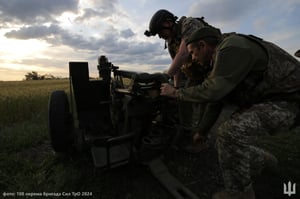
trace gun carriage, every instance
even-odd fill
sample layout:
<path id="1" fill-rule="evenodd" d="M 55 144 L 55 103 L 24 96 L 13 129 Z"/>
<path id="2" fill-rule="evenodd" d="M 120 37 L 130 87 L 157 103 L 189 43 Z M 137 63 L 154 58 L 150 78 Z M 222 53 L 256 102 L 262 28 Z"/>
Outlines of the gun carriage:
<path id="1" fill-rule="evenodd" d="M 176 108 L 175 101 L 166 97 L 160 96 L 160 85 L 169 81 L 169 77 L 166 74 L 160 73 L 149 74 L 123 70 L 109 62 L 105 56 L 99 56 L 98 61 L 99 80 L 90 80 L 89 75 L 88 62 L 69 62 L 69 72 L 70 94 L 69 98 L 66 92 L 61 90 L 53 91 L 50 96 L 49 103 L 49 132 L 52 146 L 55 152 L 60 153 L 69 154 L 75 152 L 83 152 L 90 151 L 92 155 L 94 166 L 109 169 L 135 161 L 143 162 L 147 164 L 152 172 L 175 198 L 198 198 L 186 188 L 175 178 L 169 173 L 166 167 L 158 157 L 162 154 L 175 142 L 178 137 L 179 131 L 178 132 L 179 125 L 172 111 Z"/>

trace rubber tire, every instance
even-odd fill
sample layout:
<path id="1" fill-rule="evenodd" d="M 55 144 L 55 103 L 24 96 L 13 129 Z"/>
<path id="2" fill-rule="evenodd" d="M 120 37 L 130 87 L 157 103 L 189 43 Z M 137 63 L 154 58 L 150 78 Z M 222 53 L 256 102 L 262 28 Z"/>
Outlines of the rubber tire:
<path id="1" fill-rule="evenodd" d="M 49 131 L 51 143 L 53 148 L 55 152 L 68 153 L 72 149 L 74 140 L 72 137 L 73 121 L 72 116 L 69 110 L 69 103 L 68 98 L 64 90 L 58 90 L 51 93 L 48 106 L 48 117 Z"/>

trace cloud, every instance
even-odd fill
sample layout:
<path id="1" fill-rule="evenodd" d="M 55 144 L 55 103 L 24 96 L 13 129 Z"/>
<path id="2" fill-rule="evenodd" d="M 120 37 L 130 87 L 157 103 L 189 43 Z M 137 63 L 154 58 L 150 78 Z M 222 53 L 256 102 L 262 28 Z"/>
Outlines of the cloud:
<path id="1" fill-rule="evenodd" d="M 263 1 L 258 0 L 246 1 L 242 0 L 240 1 L 232 0 L 228 0 L 222 3 L 218 0 L 213 0 L 209 1 L 198 1 L 191 6 L 189 11 L 189 15 L 194 16 L 204 16 L 208 23 L 215 25 L 222 28 L 228 29 L 232 27 L 236 29 L 240 27 L 243 20 L 244 19 L 250 16 L 254 17 L 256 12 L 257 8 L 259 8 Z"/>
<path id="2" fill-rule="evenodd" d="M 164 69 L 172 61 L 166 50 L 163 50 L 163 41 L 157 38 L 152 40 L 145 40 L 143 32 L 147 25 L 142 25 L 140 21 L 135 21 L 141 19 L 145 13 L 141 13 L 136 10 L 136 14 L 125 8 L 116 0 L 50 0 L 25 0 L 27 1 L 14 0 L 0 1 L 0 25 L 6 33 L 3 35 L 6 39 L 33 40 L 38 40 L 50 44 L 40 55 L 24 56 L 18 60 L 18 64 L 30 67 L 31 65 L 43 66 L 57 70 L 60 68 L 67 70 L 67 62 L 71 60 L 85 60 L 92 63 L 97 62 L 98 55 L 107 55 L 113 64 L 130 68 L 137 67 L 141 72 L 144 68 L 147 71 Z M 148 18 L 145 24 L 148 24 Z"/>
<path id="3" fill-rule="evenodd" d="M 36 26 L 23 27 L 17 30 L 13 30 L 5 34 L 6 38 L 23 39 L 21 40 L 34 39 L 44 40 L 53 46 L 66 46 L 77 51 L 84 50 L 84 53 L 90 53 L 92 57 L 96 59 L 99 53 L 113 57 L 116 57 L 115 61 L 124 64 L 134 64 L 139 63 L 157 65 L 162 65 L 170 62 L 170 57 L 161 59 L 163 50 L 159 44 L 140 41 L 133 39 L 127 39 L 136 36 L 131 29 L 128 29 L 120 31 L 112 27 L 106 30 L 106 31 L 101 38 L 91 37 L 83 37 L 85 35 L 75 34 L 55 24 L 48 26 L 43 25 Z"/>
<path id="4" fill-rule="evenodd" d="M 127 30 L 122 30 L 120 34 L 121 36 L 121 37 L 125 38 L 129 38 L 135 35 L 133 31 L 130 29 L 125 29 Z"/>
<path id="5" fill-rule="evenodd" d="M 232 0 L 228 0 L 225 2 L 218 0 L 212 0 L 208 1 L 202 0 L 198 0 L 190 7 L 188 15 L 193 16 L 204 16 L 207 22 L 217 27 L 221 28 L 222 32 L 238 32 L 246 34 L 253 34 L 263 38 L 264 39 L 275 43 L 285 49 L 291 54 L 298 48 L 299 44 L 298 44 L 300 32 L 299 25 L 299 18 L 300 0 L 294 0 L 285 1 L 279 0 L 263 0 L 265 1 L 255 0 L 250 1 L 242 0 L 238 1 Z"/>
<path id="6" fill-rule="evenodd" d="M 113 11 L 115 8 L 118 2 L 118 0 L 93 0 L 91 1 L 93 5 L 93 7 L 95 7 L 97 9 L 104 10 Z"/>
<path id="7" fill-rule="evenodd" d="M 83 10 L 83 15 L 80 16 L 75 19 L 76 22 L 82 22 L 84 21 L 89 20 L 95 17 L 100 16 L 103 14 L 99 12 L 94 9 L 90 8 L 86 8 L 84 9 Z M 106 14 L 103 15 L 106 16 Z"/>
<path id="8" fill-rule="evenodd" d="M 55 16 L 58 16 L 67 11 L 73 12 L 77 12 L 79 0 L 39 0 L 28 0 L 24 1 L 16 0 L 10 0 L 6 1 L 2 0 L 0 3 L 0 23 L 8 23 L 31 24 L 44 22 L 55 21 Z"/>
<path id="9" fill-rule="evenodd" d="M 60 33 L 62 29 L 57 25 L 53 25 L 49 26 L 39 25 L 40 26 L 35 26 L 23 27 L 18 30 L 13 30 L 9 32 L 8 32 L 4 35 L 8 38 L 12 38 L 25 40 L 30 39 L 43 39 L 48 37 L 52 35 L 55 35 Z"/>
<path id="10" fill-rule="evenodd" d="M 31 39 L 37 39 L 44 40 L 51 44 L 55 46 L 64 45 L 72 47 L 70 48 L 79 49 L 96 50 L 98 49 L 98 45 L 88 40 L 81 35 L 77 34 L 73 34 L 70 32 L 58 26 L 58 25 L 53 24 L 49 26 L 41 25 L 25 27 L 23 27 L 18 30 L 13 30 L 9 32 L 8 32 L 4 35 L 8 38 L 20 39 L 24 40 Z M 89 39 L 93 41 L 93 38 Z"/>
<path id="11" fill-rule="evenodd" d="M 83 13 L 74 20 L 77 22 L 83 22 L 91 19 L 97 17 L 105 18 L 111 16 L 115 13 L 117 12 L 116 5 L 117 5 L 117 1 L 115 0 L 96 0 L 98 1 L 92 0 L 91 3 L 90 7 L 83 7 L 81 13 Z"/>

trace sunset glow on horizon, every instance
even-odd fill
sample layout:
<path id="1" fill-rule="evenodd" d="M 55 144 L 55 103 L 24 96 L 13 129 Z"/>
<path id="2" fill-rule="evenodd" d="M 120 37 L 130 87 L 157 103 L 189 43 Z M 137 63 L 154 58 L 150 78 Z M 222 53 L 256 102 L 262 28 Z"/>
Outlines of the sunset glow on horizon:
<path id="1" fill-rule="evenodd" d="M 157 72 L 166 70 L 171 62 L 168 51 L 164 49 L 164 41 L 156 37 L 146 38 L 143 33 L 148 27 L 149 21 L 154 13 L 160 9 L 167 9 L 180 18 L 181 16 L 204 17 L 207 22 L 219 28 L 224 32 L 236 32 L 255 35 L 278 45 L 293 55 L 300 47 L 300 29 L 298 20 L 300 16 L 300 1 L 294 0 L 285 1 L 281 0 L 266 0 L 242 1 L 228 0 L 224 1 L 218 0 L 209 1 L 201 0 L 191 0 L 174 2 L 170 0 L 164 1 L 155 0 L 151 1 L 126 0 L 122 1 L 112 0 L 66 0 L 62 1 L 34 0 L 23 1 L 14 0 L 10 1 L 0 1 L 0 81 L 23 80 L 25 74 L 32 71 L 36 71 L 40 74 L 51 74 L 64 77 L 68 75 L 68 62 L 74 60 L 89 61 L 91 74 L 96 74 L 97 57 L 105 54 L 113 64 L 124 67 L 124 69 L 134 69 L 147 72 Z"/>

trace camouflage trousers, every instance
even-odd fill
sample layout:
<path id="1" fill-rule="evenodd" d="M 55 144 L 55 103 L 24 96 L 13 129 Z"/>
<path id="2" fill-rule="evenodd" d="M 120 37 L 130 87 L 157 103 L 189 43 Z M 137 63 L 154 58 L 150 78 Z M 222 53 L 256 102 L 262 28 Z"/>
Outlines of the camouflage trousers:
<path id="1" fill-rule="evenodd" d="M 251 172 L 260 166 L 262 167 L 264 163 L 264 150 L 255 145 L 257 137 L 265 135 L 272 135 L 277 131 L 281 131 L 283 132 L 291 127 L 294 123 L 296 117 L 299 112 L 299 105 L 295 103 L 280 101 L 282 102 L 267 102 L 253 105 L 251 108 L 234 113 L 229 120 L 228 120 L 221 125 L 218 130 L 217 144 L 218 156 L 226 191 L 233 192 L 242 191 L 252 183 L 251 177 L 253 173 Z"/>

